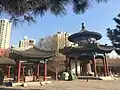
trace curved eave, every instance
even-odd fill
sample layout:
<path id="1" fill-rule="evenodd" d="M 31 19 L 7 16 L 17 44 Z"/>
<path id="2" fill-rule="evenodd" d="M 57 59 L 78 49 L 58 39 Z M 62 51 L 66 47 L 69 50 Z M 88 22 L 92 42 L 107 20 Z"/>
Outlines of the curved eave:
<path id="1" fill-rule="evenodd" d="M 13 59 L 9 58 L 4 58 L 0 57 L 0 65 L 15 65 L 16 63 Z"/>
<path id="2" fill-rule="evenodd" d="M 103 51 L 101 52 L 109 53 L 114 50 L 114 47 L 112 46 L 100 45 L 101 44 L 97 45 L 100 52 Z"/>
<path id="3" fill-rule="evenodd" d="M 79 53 L 86 53 L 86 52 L 89 53 L 89 52 L 92 53 L 92 52 L 98 52 L 98 53 L 110 53 L 115 48 L 113 46 L 105 46 L 105 45 L 94 45 L 95 46 L 91 45 L 91 46 L 89 45 L 90 47 L 84 47 L 84 48 L 80 48 L 80 47 L 67 47 L 68 48 L 60 49 L 60 53 L 64 54 L 64 55 L 69 55 L 69 54 L 77 54 L 77 53 L 79 54 Z M 92 47 L 93 46 L 93 47 Z"/>
<path id="4" fill-rule="evenodd" d="M 76 33 L 69 36 L 68 39 L 69 41 L 74 42 L 76 39 L 77 37 L 79 40 L 83 37 L 96 38 L 94 39 L 98 40 L 102 38 L 102 35 L 100 33 L 88 31 L 86 29 L 85 31 Z"/>
<path id="5" fill-rule="evenodd" d="M 66 47 L 68 48 L 60 49 L 60 53 L 67 55 L 68 54 L 74 54 L 79 53 L 92 52 L 96 50 L 96 48 L 85 48 L 73 47 Z"/>
<path id="6" fill-rule="evenodd" d="M 10 56 L 15 59 L 20 59 L 18 58 L 27 59 L 47 59 L 53 57 L 55 55 L 48 53 L 40 53 L 28 52 L 30 53 L 21 51 L 15 51 L 14 49 L 13 53 L 12 51 Z"/>

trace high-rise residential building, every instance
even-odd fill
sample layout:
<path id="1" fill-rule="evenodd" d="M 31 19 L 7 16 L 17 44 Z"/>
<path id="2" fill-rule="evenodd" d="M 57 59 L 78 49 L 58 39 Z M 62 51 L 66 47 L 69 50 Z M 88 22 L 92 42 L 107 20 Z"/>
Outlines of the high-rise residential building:
<path id="1" fill-rule="evenodd" d="M 68 42 L 68 38 L 69 34 L 65 32 L 61 31 L 59 32 L 57 32 L 57 33 L 53 35 L 53 37 L 55 40 L 53 41 L 56 41 L 56 46 L 58 53 L 60 48 L 61 49 L 65 47 L 70 46 L 72 44 L 69 40 Z M 58 54 L 60 54 L 59 52 Z"/>
<path id="2" fill-rule="evenodd" d="M 69 34 L 65 32 L 61 31 L 59 32 L 58 32 L 52 36 L 55 37 L 57 42 L 57 48 L 60 49 L 66 47 L 64 46 L 69 46 L 70 44 L 70 43 L 67 38 L 68 38 Z"/>
<path id="3" fill-rule="evenodd" d="M 0 19 L 0 48 L 4 49 L 9 48 L 10 41 L 10 37 L 11 31 L 12 22 L 6 19 Z"/>
<path id="4" fill-rule="evenodd" d="M 19 42 L 19 48 L 24 49 L 30 46 L 34 46 L 35 44 L 35 40 L 33 39 L 28 39 L 27 35 L 26 37 L 25 35 L 22 41 L 21 39 Z"/>

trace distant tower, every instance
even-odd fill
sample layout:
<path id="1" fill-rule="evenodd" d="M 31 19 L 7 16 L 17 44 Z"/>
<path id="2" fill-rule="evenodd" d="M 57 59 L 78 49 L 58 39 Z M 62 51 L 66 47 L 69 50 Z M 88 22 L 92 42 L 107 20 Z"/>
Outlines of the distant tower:
<path id="1" fill-rule="evenodd" d="M 0 19 L 0 48 L 4 49 L 9 48 L 10 41 L 10 37 L 11 31 L 12 22 L 8 21 L 10 20 L 4 19 Z"/>
<path id="2" fill-rule="evenodd" d="M 34 46 L 35 44 L 35 40 L 33 39 L 28 39 L 27 35 L 26 37 L 25 35 L 22 41 L 21 39 L 19 42 L 19 48 L 23 49 L 29 47 L 30 46 Z"/>

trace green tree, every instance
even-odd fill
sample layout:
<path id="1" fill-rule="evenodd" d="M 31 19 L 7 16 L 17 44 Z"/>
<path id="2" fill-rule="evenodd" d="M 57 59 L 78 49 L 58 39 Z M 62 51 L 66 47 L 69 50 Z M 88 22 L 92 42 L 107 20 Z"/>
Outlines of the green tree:
<path id="1" fill-rule="evenodd" d="M 107 35 L 110 40 L 115 48 L 115 50 L 120 56 L 120 14 L 118 14 L 117 17 L 114 18 L 114 20 L 117 24 L 115 29 L 112 29 L 108 28 L 107 31 Z"/>
<path id="2" fill-rule="evenodd" d="M 62 15 L 66 14 L 66 7 L 70 6 L 71 4 L 73 7 L 73 12 L 77 14 L 79 14 L 83 13 L 87 10 L 90 5 L 91 7 L 91 3 L 94 2 L 100 3 L 101 2 L 106 2 L 109 0 L 0 0 L 0 12 L 2 13 L 6 13 L 10 15 L 11 16 L 11 20 L 15 21 L 13 22 L 20 21 L 27 21 L 25 20 L 29 21 L 27 22 L 34 21 L 34 17 L 39 15 L 42 16 L 48 11 L 57 16 L 58 15 Z"/>

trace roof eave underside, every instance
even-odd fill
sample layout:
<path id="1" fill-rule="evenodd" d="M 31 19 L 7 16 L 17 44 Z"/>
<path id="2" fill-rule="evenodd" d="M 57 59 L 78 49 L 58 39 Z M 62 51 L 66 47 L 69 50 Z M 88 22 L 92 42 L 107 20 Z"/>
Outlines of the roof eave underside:
<path id="1" fill-rule="evenodd" d="M 97 40 L 101 39 L 102 35 L 99 33 L 95 32 L 91 32 L 87 31 L 88 32 L 77 33 L 73 34 L 70 36 L 68 38 L 69 41 L 74 42 L 74 39 L 77 38 L 87 37 L 91 38 L 95 38 Z"/>
<path id="2" fill-rule="evenodd" d="M 71 54 L 75 53 L 73 54 L 78 53 L 97 53 L 95 52 L 100 53 L 109 53 L 114 49 L 112 48 L 99 48 L 101 47 L 97 48 L 98 47 L 92 48 L 85 48 L 87 49 L 83 48 L 73 48 L 75 47 L 71 48 L 72 47 L 68 48 L 61 49 L 60 53 L 61 51 L 61 53 L 66 55 L 67 54 Z"/>

